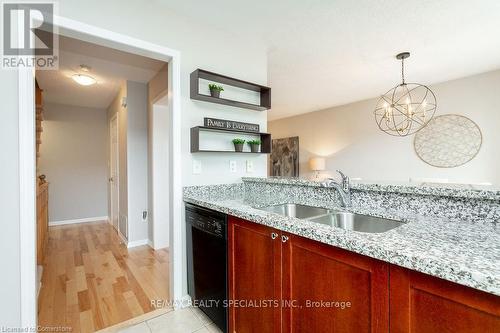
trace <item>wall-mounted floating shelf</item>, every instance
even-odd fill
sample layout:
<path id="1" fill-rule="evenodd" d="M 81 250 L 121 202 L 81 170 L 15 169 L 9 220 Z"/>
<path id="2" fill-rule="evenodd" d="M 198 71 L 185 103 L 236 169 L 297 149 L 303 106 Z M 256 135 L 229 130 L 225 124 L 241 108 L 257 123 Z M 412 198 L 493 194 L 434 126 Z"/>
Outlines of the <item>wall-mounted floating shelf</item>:
<path id="1" fill-rule="evenodd" d="M 191 145 L 191 153 L 206 152 L 219 152 L 238 153 L 261 154 L 267 154 L 271 153 L 271 134 L 267 133 L 260 133 L 248 131 L 229 130 L 225 129 L 220 129 L 202 126 L 191 127 L 190 137 Z M 254 153 L 249 151 L 237 152 L 233 150 L 222 150 L 214 149 L 200 148 L 200 132 L 209 132 L 230 133 L 234 133 L 236 138 L 239 134 L 248 135 L 254 137 L 260 136 L 261 145 L 260 152 Z"/>
<path id="2" fill-rule="evenodd" d="M 197 69 L 190 74 L 190 95 L 191 99 L 236 107 L 260 111 L 264 111 L 271 108 L 271 88 L 219 74 L 200 69 Z M 210 81 L 260 93 L 260 104 L 255 104 L 223 98 L 218 98 L 199 93 L 199 83 L 200 79 L 204 79 Z"/>

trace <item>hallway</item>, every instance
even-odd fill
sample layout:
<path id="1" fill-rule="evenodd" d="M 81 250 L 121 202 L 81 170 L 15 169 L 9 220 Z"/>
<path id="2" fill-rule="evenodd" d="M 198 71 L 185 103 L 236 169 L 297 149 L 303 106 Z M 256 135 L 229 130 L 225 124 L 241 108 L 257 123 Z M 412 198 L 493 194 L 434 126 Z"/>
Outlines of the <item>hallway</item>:
<path id="1" fill-rule="evenodd" d="M 104 220 L 88 223 L 49 227 L 49 242 L 43 268 L 42 286 L 40 290 L 38 322 L 40 326 L 56 326 L 71 327 L 73 332 L 92 332 L 118 323 L 154 310 L 150 300 L 169 300 L 168 250 L 164 249 L 155 251 L 148 246 L 144 246 L 128 249 L 124 246 L 113 227 Z"/>

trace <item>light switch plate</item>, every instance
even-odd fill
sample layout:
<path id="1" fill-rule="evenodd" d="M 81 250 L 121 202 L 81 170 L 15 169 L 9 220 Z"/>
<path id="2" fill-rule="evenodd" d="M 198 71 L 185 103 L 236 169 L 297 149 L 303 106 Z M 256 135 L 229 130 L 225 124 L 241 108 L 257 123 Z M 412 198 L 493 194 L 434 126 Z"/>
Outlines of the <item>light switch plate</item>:
<path id="1" fill-rule="evenodd" d="M 193 159 L 192 164 L 192 173 L 195 174 L 201 174 L 202 169 L 202 165 L 200 160 Z"/>
<path id="2" fill-rule="evenodd" d="M 229 169 L 231 173 L 236 173 L 237 171 L 237 165 L 236 161 L 232 160 L 229 163 Z"/>
<path id="3" fill-rule="evenodd" d="M 253 173 L 254 169 L 253 162 L 252 160 L 247 160 L 246 163 L 246 172 L 249 173 Z"/>

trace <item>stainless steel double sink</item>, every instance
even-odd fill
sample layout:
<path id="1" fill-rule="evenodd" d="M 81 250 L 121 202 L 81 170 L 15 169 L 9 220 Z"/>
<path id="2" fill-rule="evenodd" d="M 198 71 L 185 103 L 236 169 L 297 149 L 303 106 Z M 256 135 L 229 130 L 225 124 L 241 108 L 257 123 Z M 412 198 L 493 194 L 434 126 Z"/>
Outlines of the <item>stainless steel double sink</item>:
<path id="1" fill-rule="evenodd" d="M 329 209 L 297 204 L 287 203 L 278 205 L 268 206 L 259 209 L 269 212 L 289 217 L 293 217 L 331 226 L 348 230 L 369 233 L 382 233 L 398 227 L 405 223 L 399 221 L 359 214 L 341 211 L 337 211 Z"/>

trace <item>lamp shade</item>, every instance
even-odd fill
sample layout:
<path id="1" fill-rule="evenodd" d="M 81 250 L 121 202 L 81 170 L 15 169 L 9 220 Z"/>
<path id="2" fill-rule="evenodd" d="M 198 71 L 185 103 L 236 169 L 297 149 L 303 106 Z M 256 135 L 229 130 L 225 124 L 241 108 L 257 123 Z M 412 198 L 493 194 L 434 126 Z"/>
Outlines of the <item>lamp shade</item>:
<path id="1" fill-rule="evenodd" d="M 314 157 L 309 160 L 309 166 L 311 170 L 316 171 L 321 171 L 325 170 L 325 158 L 319 157 Z"/>

